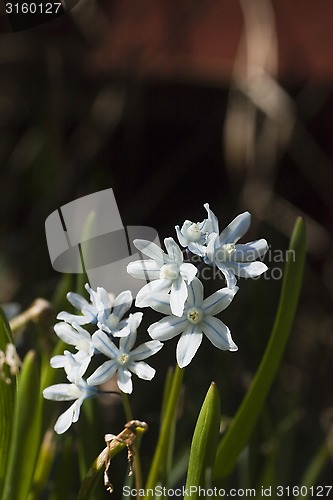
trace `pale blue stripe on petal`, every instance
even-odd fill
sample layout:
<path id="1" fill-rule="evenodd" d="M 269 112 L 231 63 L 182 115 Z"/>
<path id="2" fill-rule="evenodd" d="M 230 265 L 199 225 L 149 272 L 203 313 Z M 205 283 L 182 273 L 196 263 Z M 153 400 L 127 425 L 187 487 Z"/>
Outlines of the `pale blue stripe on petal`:
<path id="1" fill-rule="evenodd" d="M 98 350 L 99 351 L 104 354 L 111 359 L 118 356 L 119 352 L 118 348 L 116 346 L 103 331 L 99 330 L 93 334 L 92 339 L 94 345 Z"/>
<path id="2" fill-rule="evenodd" d="M 187 328 L 189 323 L 186 318 L 180 318 L 173 316 L 168 316 L 153 324 L 148 328 L 148 332 L 151 338 L 162 341 L 168 340 L 174 337 L 182 332 Z"/>
<path id="3" fill-rule="evenodd" d="M 235 287 L 232 289 L 226 287 L 217 291 L 203 301 L 202 307 L 206 315 L 214 316 L 219 313 L 223 310 L 227 308 L 233 299 L 235 295 L 238 290 L 238 287 Z"/>
<path id="4" fill-rule="evenodd" d="M 249 212 L 244 212 L 236 217 L 222 232 L 220 235 L 220 244 L 222 245 L 231 243 L 235 243 L 246 233 L 250 226 L 251 220 L 251 216 Z"/>
<path id="5" fill-rule="evenodd" d="M 128 394 L 132 393 L 133 387 L 131 378 L 131 374 L 129 370 L 125 368 L 121 367 L 118 371 L 118 386 L 121 390 L 123 392 Z"/>
<path id="6" fill-rule="evenodd" d="M 140 361 L 149 357 L 155 354 L 163 347 L 163 343 L 157 340 L 151 340 L 153 341 L 149 341 L 142 344 L 136 348 L 130 353 L 130 357 L 131 361 Z"/>
<path id="7" fill-rule="evenodd" d="M 226 350 L 235 351 L 238 349 L 235 343 L 233 342 L 229 328 L 220 320 L 214 317 L 208 316 L 201 322 L 201 326 L 204 333 L 214 346 L 222 350 Z"/>
<path id="8" fill-rule="evenodd" d="M 166 255 L 159 246 L 154 243 L 147 241 L 148 240 L 135 239 L 133 242 L 134 246 L 141 252 L 145 255 L 156 261 L 157 264 L 161 267 L 166 261 L 167 257 Z"/>
<path id="9" fill-rule="evenodd" d="M 177 362 L 180 368 L 183 368 L 189 364 L 192 360 L 196 353 L 202 341 L 202 333 L 198 325 L 191 325 L 181 336 L 179 340 L 177 345 L 176 354 Z"/>
<path id="10" fill-rule="evenodd" d="M 118 367 L 118 364 L 116 360 L 105 361 L 100 367 L 98 367 L 95 371 L 87 380 L 87 384 L 91 386 L 94 386 L 99 385 L 105 382 L 111 378 L 116 372 Z"/>
<path id="11" fill-rule="evenodd" d="M 139 261 L 134 261 L 128 264 L 127 269 L 127 273 L 136 278 L 141 279 L 145 279 L 154 280 L 160 278 L 160 270 L 161 266 L 160 266 L 153 260 L 137 260 Z"/>
<path id="12" fill-rule="evenodd" d="M 144 380 L 151 380 L 154 376 L 156 372 L 156 370 L 146 363 L 142 361 L 143 362 L 130 363 L 132 362 L 129 363 L 128 368 L 136 375 L 140 378 Z"/>

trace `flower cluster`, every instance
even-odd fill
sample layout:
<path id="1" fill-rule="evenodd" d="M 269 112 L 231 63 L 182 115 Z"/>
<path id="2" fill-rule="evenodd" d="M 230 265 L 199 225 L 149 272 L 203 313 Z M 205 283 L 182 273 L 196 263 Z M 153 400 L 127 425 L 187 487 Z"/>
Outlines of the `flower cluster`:
<path id="1" fill-rule="evenodd" d="M 163 346 L 164 342 L 180 334 L 176 351 L 178 367 L 183 368 L 191 362 L 205 335 L 214 346 L 222 350 L 234 351 L 238 349 L 231 336 L 230 330 L 216 315 L 228 307 L 238 290 L 237 277 L 252 278 L 258 276 L 267 270 L 267 266 L 260 260 L 265 254 L 268 248 L 266 240 L 262 239 L 245 244 L 237 243 L 249 228 L 251 216 L 247 211 L 238 216 L 220 233 L 218 219 L 206 203 L 207 218 L 200 222 L 185 221 L 181 227 L 175 227 L 180 246 L 170 237 L 164 240 L 166 252 L 152 242 L 140 239 L 133 240 L 135 247 L 148 258 L 130 263 L 126 270 L 131 276 L 148 281 L 137 294 L 135 306 L 139 308 L 150 307 L 166 316 L 149 326 L 148 333 L 152 339 L 135 347 L 138 329 L 144 313 L 136 312 L 125 317 L 132 305 L 132 295 L 130 291 L 124 291 L 114 298 L 103 288 L 91 289 L 89 285 L 85 287 L 90 297 L 90 302 L 77 293 L 67 293 L 68 301 L 82 314 L 59 313 L 57 317 L 60 321 L 53 327 L 59 338 L 74 348 L 76 352 L 65 351 L 63 355 L 52 357 L 51 367 L 64 369 L 69 383 L 57 384 L 46 388 L 43 393 L 46 399 L 75 401 L 58 419 L 55 426 L 56 433 L 64 433 L 79 417 L 80 407 L 84 399 L 95 396 L 101 390 L 97 387 L 116 375 L 119 389 L 125 393 L 131 393 L 133 389 L 131 377 L 132 373 L 145 380 L 152 380 L 156 371 L 143 360 L 158 352 Z M 216 266 L 225 278 L 225 286 L 204 299 L 204 287 L 200 277 L 201 265 Z M 102 354 L 107 358 L 91 373 L 90 364 L 93 357 L 97 358 Z M 190 259 L 195 255 L 200 262 L 196 265 Z M 184 252 L 188 261 L 184 263 Z"/>

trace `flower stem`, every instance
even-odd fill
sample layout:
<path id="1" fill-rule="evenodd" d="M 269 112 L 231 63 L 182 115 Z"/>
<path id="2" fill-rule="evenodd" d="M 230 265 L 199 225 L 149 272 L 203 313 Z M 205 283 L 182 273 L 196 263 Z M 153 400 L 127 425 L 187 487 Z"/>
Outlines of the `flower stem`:
<path id="1" fill-rule="evenodd" d="M 176 408 L 179 397 L 184 371 L 185 370 L 176 365 L 171 386 L 169 398 L 166 405 L 165 412 L 159 436 L 153 460 L 148 477 L 146 486 L 146 490 L 155 488 L 158 482 L 161 472 L 163 469 L 163 459 L 166 455 L 165 451 L 167 447 L 173 420 L 175 416 Z"/>
<path id="2" fill-rule="evenodd" d="M 136 443 L 132 445 L 133 447 L 135 459 L 134 465 L 134 469 L 135 487 L 138 493 L 142 488 L 143 483 L 142 478 L 141 459 L 140 461 L 139 448 Z M 122 402 L 125 414 L 127 421 L 133 420 L 133 414 L 132 409 L 129 398 L 127 394 L 121 391 Z"/>
<path id="3" fill-rule="evenodd" d="M 122 404 L 123 404 L 124 411 L 127 421 L 133 420 L 133 414 L 130 402 L 127 394 L 121 391 Z"/>

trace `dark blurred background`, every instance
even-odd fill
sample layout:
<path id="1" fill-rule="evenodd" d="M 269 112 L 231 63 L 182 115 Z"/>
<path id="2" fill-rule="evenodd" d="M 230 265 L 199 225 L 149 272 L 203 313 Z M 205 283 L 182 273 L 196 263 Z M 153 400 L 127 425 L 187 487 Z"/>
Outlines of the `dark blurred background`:
<path id="1" fill-rule="evenodd" d="M 294 415 L 292 452 L 288 455 L 291 465 L 287 481 L 297 485 L 320 444 L 326 440 L 330 447 L 333 412 L 332 379 L 333 375 L 332 326 L 333 262 L 332 249 L 333 182 L 333 61 L 332 2 L 304 0 L 202 1 L 123 0 L 80 0 L 75 8 L 51 22 L 13 33 L 3 31 L 0 35 L 0 284 L 0 302 L 19 302 L 23 309 L 38 295 L 51 299 L 60 277 L 50 265 L 43 224 L 48 215 L 62 205 L 87 194 L 112 187 L 125 225 L 147 225 L 157 229 L 161 238 L 174 235 L 174 226 L 186 220 L 201 221 L 206 215 L 202 205 L 208 201 L 224 227 L 239 212 L 250 210 L 254 220 L 245 242 L 264 236 L 270 242 L 272 253 L 265 261 L 272 270 L 255 282 L 243 282 L 236 301 L 224 317 L 239 348 L 238 354 L 216 352 L 206 341 L 190 367 L 185 399 L 184 442 L 191 437 L 195 415 L 212 378 L 220 384 L 223 413 L 231 417 L 240 403 L 266 346 L 275 314 L 284 262 L 274 262 L 274 250 L 285 251 L 297 216 L 305 217 L 308 235 L 308 257 L 301 304 L 281 370 L 267 404 L 267 413 L 254 439 L 258 461 L 264 464 L 272 445 L 262 429 L 277 429 L 287 416 Z M 153 399 L 161 400 L 159 385 L 147 387 L 138 381 L 137 386 L 144 389 L 134 395 L 134 405 L 157 425 Z M 167 367 L 174 354 L 175 343 L 170 346 L 170 360 L 160 355 L 159 362 Z M 332 464 L 329 458 L 321 473 L 330 478 Z M 275 463 L 279 470 L 283 450 Z"/>

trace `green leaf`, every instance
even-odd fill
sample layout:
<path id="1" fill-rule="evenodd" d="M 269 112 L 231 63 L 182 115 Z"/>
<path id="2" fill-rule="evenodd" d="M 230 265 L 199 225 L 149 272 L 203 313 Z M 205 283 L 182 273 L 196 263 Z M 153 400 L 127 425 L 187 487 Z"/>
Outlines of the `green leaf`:
<path id="1" fill-rule="evenodd" d="M 55 434 L 53 430 L 49 429 L 45 434 L 43 440 L 41 444 L 40 450 L 31 487 L 29 493 L 28 500 L 39 500 L 41 492 L 47 482 L 52 466 L 54 458 L 56 446 L 55 439 Z"/>
<path id="2" fill-rule="evenodd" d="M 173 376 L 171 387 L 169 391 L 169 395 L 168 400 L 165 406 L 165 410 L 156 448 L 147 481 L 146 488 L 147 490 L 154 489 L 161 478 L 164 474 L 164 468 L 168 458 L 169 440 L 171 431 L 173 427 L 173 422 L 176 416 L 176 408 L 181 388 L 184 371 L 185 370 L 176 365 Z"/>
<path id="3" fill-rule="evenodd" d="M 2 500 L 26 500 L 29 492 L 35 468 L 40 442 L 41 414 L 40 373 L 40 364 L 34 351 L 29 351 L 24 359 L 21 374 L 20 372 L 18 383 L 17 402 L 14 410 L 12 436 Z"/>
<path id="4" fill-rule="evenodd" d="M 220 420 L 220 400 L 218 390 L 216 384 L 212 383 L 208 391 L 199 415 L 194 432 L 191 446 L 187 478 L 186 482 L 184 499 L 189 498 L 193 500 L 200 497 L 199 491 L 199 487 L 204 488 L 207 471 L 211 470 L 214 463 L 219 434 Z"/>
<path id="5" fill-rule="evenodd" d="M 302 219 L 298 218 L 294 228 L 290 243 L 288 255 L 293 255 L 295 258 L 288 259 L 286 263 L 279 303 L 277 312 L 270 339 L 259 367 L 249 389 L 226 434 L 219 444 L 213 474 L 214 481 L 218 481 L 231 473 L 234 468 L 240 453 L 247 443 L 263 407 L 265 401 L 279 367 L 282 357 L 291 329 L 296 311 L 301 288 L 302 279 L 306 253 L 306 238 L 305 225 Z"/>
<path id="6" fill-rule="evenodd" d="M 10 377 L 9 370 L 5 365 L 3 368 L 4 377 L 10 379 L 11 383 L 6 383 L 5 380 L 0 379 L 0 499 L 2 494 L 7 465 L 10 445 L 14 408 L 16 395 L 16 377 Z M 3 310 L 0 307 L 0 350 L 4 352 L 8 343 L 13 343 L 13 340 L 11 330 Z"/>

